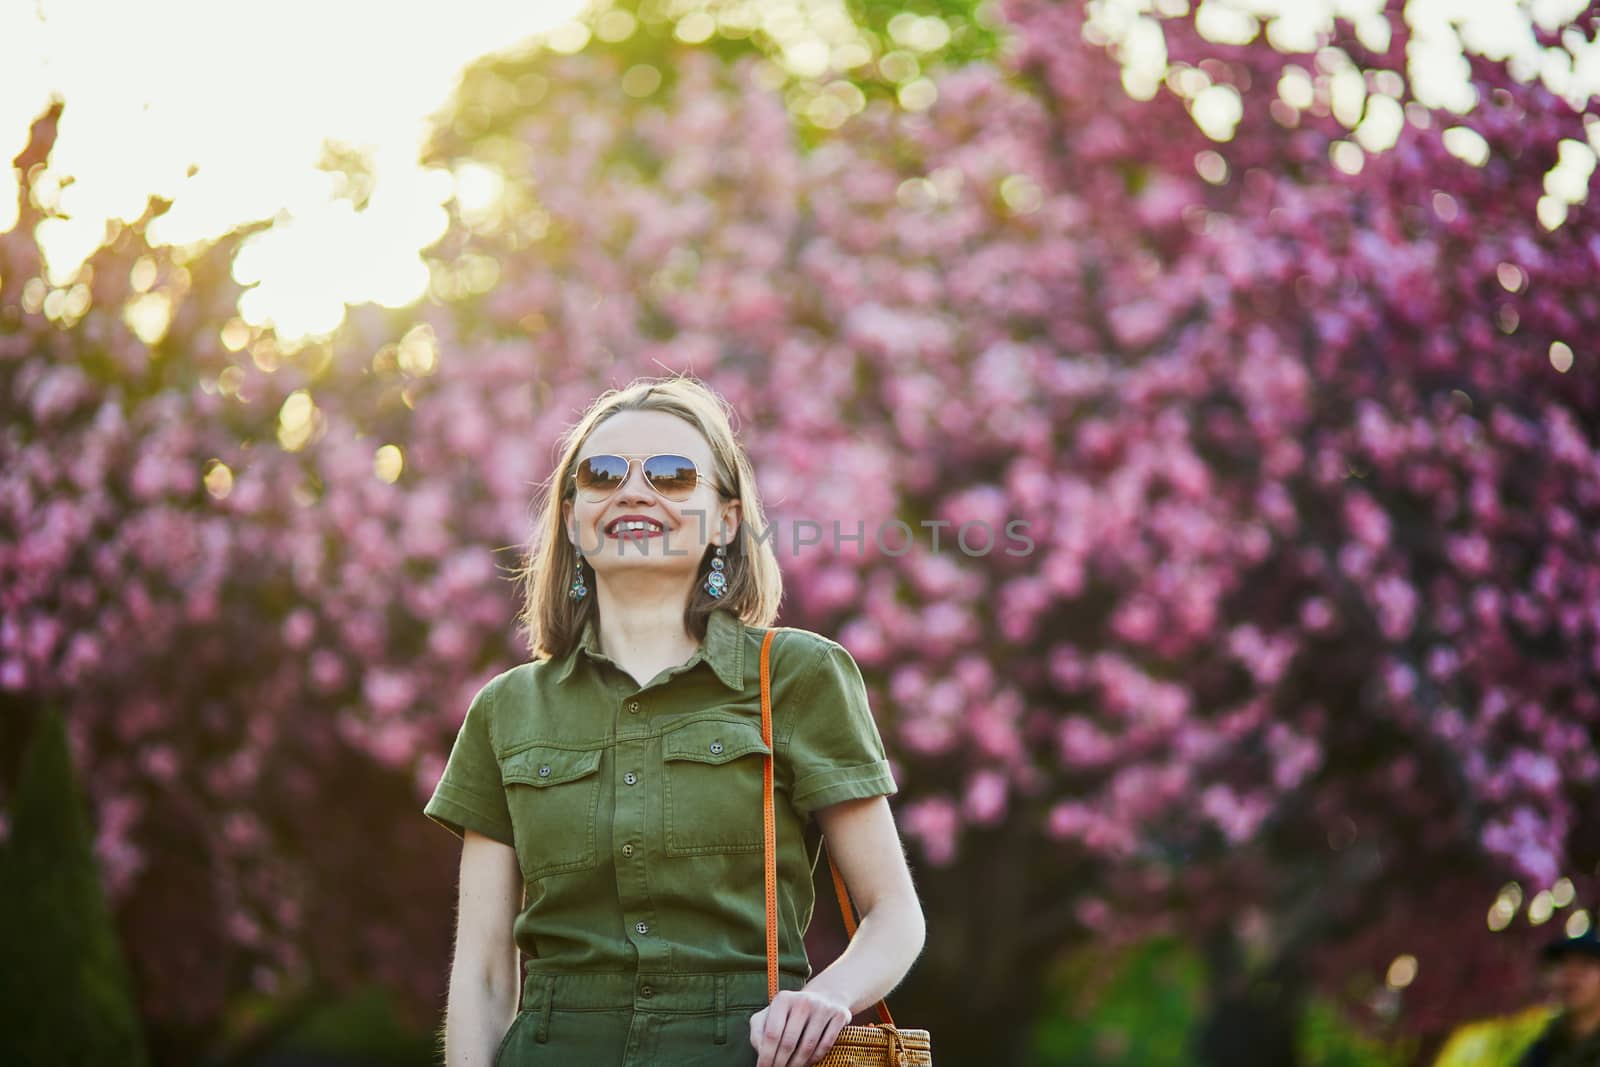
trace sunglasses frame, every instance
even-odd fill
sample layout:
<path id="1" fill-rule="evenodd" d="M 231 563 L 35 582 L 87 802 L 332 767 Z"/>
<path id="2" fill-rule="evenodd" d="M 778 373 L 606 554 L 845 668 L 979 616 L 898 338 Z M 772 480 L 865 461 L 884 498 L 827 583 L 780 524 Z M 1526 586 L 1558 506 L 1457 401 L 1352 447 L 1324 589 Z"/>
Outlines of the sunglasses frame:
<path id="1" fill-rule="evenodd" d="M 574 461 L 572 472 L 569 476 L 573 484 L 575 495 L 582 492 L 591 503 L 607 499 L 625 484 L 631 475 L 634 462 L 638 461 L 642 473 L 651 490 L 666 499 L 678 503 L 688 500 L 694 493 L 692 488 L 689 495 L 679 498 L 669 496 L 658 488 L 644 467 L 649 460 L 662 456 L 687 459 L 695 472 L 697 489 L 703 484 L 712 487 L 720 494 L 727 495 L 725 490 L 716 482 L 702 476 L 699 466 L 692 458 L 678 453 L 639 453 L 606 452 L 589 455 Z M 624 460 L 626 469 L 621 481 L 616 488 L 599 497 L 588 496 L 590 492 L 577 484 L 578 468 L 583 463 L 601 456 L 615 456 Z"/>

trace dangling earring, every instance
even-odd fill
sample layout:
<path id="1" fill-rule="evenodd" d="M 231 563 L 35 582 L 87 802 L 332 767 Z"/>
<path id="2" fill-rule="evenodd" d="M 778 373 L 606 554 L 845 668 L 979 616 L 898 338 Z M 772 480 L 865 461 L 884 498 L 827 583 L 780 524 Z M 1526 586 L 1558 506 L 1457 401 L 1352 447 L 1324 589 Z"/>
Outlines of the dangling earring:
<path id="1" fill-rule="evenodd" d="M 719 598 L 723 596 L 727 585 L 727 578 L 725 572 L 725 561 L 726 555 L 725 546 L 718 544 L 703 586 L 706 592 L 713 598 Z"/>
<path id="2" fill-rule="evenodd" d="M 575 561 L 575 569 L 568 593 L 569 598 L 580 601 L 588 592 L 582 571 L 582 561 L 581 557 Z"/>

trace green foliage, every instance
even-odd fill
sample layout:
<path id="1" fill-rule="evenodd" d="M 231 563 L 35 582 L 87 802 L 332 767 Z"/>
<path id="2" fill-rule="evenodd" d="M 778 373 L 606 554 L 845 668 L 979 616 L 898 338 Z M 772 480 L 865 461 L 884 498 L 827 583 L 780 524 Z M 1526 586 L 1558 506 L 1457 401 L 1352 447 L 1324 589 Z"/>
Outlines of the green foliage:
<path id="1" fill-rule="evenodd" d="M 887 49 L 895 46 L 890 28 L 891 20 L 904 13 L 920 16 L 935 16 L 943 20 L 950 29 L 949 41 L 936 51 L 939 61 L 954 67 L 991 57 L 999 48 L 1000 36 L 996 29 L 998 16 L 993 1 L 977 2 L 970 0 L 847 0 L 847 9 L 859 25 L 877 35 Z"/>
<path id="2" fill-rule="evenodd" d="M 1414 1062 L 1415 1044 L 1413 1039 L 1390 1041 L 1366 1036 L 1350 1023 L 1332 1002 L 1315 997 L 1304 1007 L 1299 1024 L 1299 1043 L 1301 1062 L 1304 1067 L 1400 1067 Z"/>
<path id="3" fill-rule="evenodd" d="M 274 1042 L 266 1059 L 275 1062 L 283 1062 L 297 1055 L 351 1062 L 383 1064 L 387 1067 L 430 1067 L 439 1061 L 433 1032 L 419 1033 L 407 1027 L 394 1010 L 392 993 L 380 985 L 372 985 L 348 997 L 330 1001 L 310 1011 Z"/>
<path id="4" fill-rule="evenodd" d="M 23 1064 L 116 1064 L 120 1067 L 140 1067 L 148 1058 L 133 996 L 131 980 L 103 893 L 92 845 L 93 839 L 72 765 L 62 717 L 53 709 L 40 717 L 23 758 L 10 810 L 10 838 L 0 845 L 0 942 L 6 946 L 0 986 L 0 1062 Z"/>
<path id="5" fill-rule="evenodd" d="M 1524 1052 L 1551 1020 L 1553 1012 L 1541 1005 L 1513 1015 L 1473 1022 L 1457 1029 L 1446 1042 L 1434 1063 L 1434 1067 L 1515 1067 Z"/>
<path id="6" fill-rule="evenodd" d="M 1055 977 L 1046 1004 L 1060 1006 L 1052 1012 L 1048 1007 L 1036 1031 L 1033 1054 L 1035 1067 L 1102 1067 L 1113 1064 L 1146 1067 L 1187 1067 L 1187 1044 L 1192 1027 L 1199 1021 L 1203 1007 L 1203 965 L 1191 951 L 1173 939 L 1154 939 L 1114 959 L 1091 951 L 1071 955 Z"/>
<path id="7" fill-rule="evenodd" d="M 864 100 L 896 98 L 897 82 L 880 68 L 879 60 L 892 51 L 910 57 L 920 72 L 959 67 L 993 57 L 1001 48 L 1000 16 L 992 0 L 846 0 L 860 35 L 850 34 L 868 49 L 871 60 L 812 79 L 782 73 L 785 100 L 798 119 L 794 136 L 808 148 L 829 134 L 804 119 L 808 105 L 827 82 L 853 83 Z M 590 9 L 583 18 L 596 35 L 583 49 L 590 56 L 603 57 L 616 73 L 619 106 L 671 105 L 686 54 L 709 51 L 727 66 L 747 56 L 766 56 L 778 71 L 784 71 L 782 42 L 761 28 L 742 29 L 743 22 L 719 19 L 718 30 L 703 42 L 688 45 L 674 34 L 680 19 L 691 12 L 651 0 L 622 0 Z M 551 85 L 552 55 L 537 47 L 489 58 L 465 72 L 449 113 L 450 132 L 464 141 L 475 143 L 475 155 L 514 143 L 518 125 L 533 110 L 545 104 Z M 915 29 L 918 19 L 942 21 L 944 27 L 931 41 Z M 447 136 L 437 139 L 429 156 L 449 152 Z M 614 36 L 613 20 L 624 15 L 625 34 Z M 721 9 L 712 3 L 703 9 L 715 18 Z M 655 169 L 646 164 L 639 173 L 648 178 Z"/>
<path id="8" fill-rule="evenodd" d="M 1191 1067 L 1195 1062 L 1190 1046 L 1193 1029 L 1203 1021 L 1206 978 L 1203 962 L 1187 947 L 1173 938 L 1156 938 L 1113 958 L 1089 950 L 1069 957 L 1054 976 L 1042 1019 L 1035 1032 L 1032 1065 L 1039 1067 Z M 1413 1040 L 1388 1041 L 1363 1035 L 1330 1001 L 1314 997 L 1305 1004 L 1299 1023 L 1300 1067 L 1397 1067 L 1414 1062 L 1415 1045 Z M 1514 1059 L 1463 1060 L 1451 1067 L 1496 1067 L 1513 1064 Z M 1521 1051 L 1532 1035 L 1508 1037 L 1503 1046 Z"/>

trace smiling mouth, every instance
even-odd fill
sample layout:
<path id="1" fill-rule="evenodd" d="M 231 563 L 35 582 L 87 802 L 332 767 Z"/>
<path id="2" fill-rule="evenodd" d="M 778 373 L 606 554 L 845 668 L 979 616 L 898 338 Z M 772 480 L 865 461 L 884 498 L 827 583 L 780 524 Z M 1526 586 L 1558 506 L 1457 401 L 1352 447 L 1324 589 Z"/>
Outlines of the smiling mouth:
<path id="1" fill-rule="evenodd" d="M 607 536 L 620 539 L 638 539 L 661 536 L 664 532 L 663 527 L 652 522 L 620 522 L 607 529 Z"/>

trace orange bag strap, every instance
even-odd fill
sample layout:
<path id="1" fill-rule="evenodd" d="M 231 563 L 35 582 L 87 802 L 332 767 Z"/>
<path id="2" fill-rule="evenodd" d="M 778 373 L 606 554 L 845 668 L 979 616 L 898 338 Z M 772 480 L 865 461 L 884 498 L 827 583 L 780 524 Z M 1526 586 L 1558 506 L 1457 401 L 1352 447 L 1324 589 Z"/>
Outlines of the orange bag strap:
<path id="1" fill-rule="evenodd" d="M 778 991 L 778 931 L 776 913 L 776 878 L 775 823 L 773 796 L 772 720 L 771 705 L 769 655 L 774 632 L 769 629 L 763 640 L 760 655 L 760 686 L 763 740 L 769 750 L 763 761 L 763 790 L 764 862 L 766 949 L 768 996 L 769 1004 Z"/>
<path id="2" fill-rule="evenodd" d="M 763 639 L 760 655 L 760 684 L 762 719 L 762 735 L 769 751 L 764 760 L 763 781 L 764 867 L 767 977 L 769 1003 L 778 993 L 778 932 L 777 917 L 775 825 L 773 790 L 773 752 L 770 680 L 770 648 L 777 631 L 769 629 Z M 857 927 L 846 884 L 830 852 L 828 857 L 833 884 L 847 934 L 852 939 Z M 880 1020 L 889 1027 L 894 1025 L 885 1000 L 880 999 L 876 1006 Z"/>

